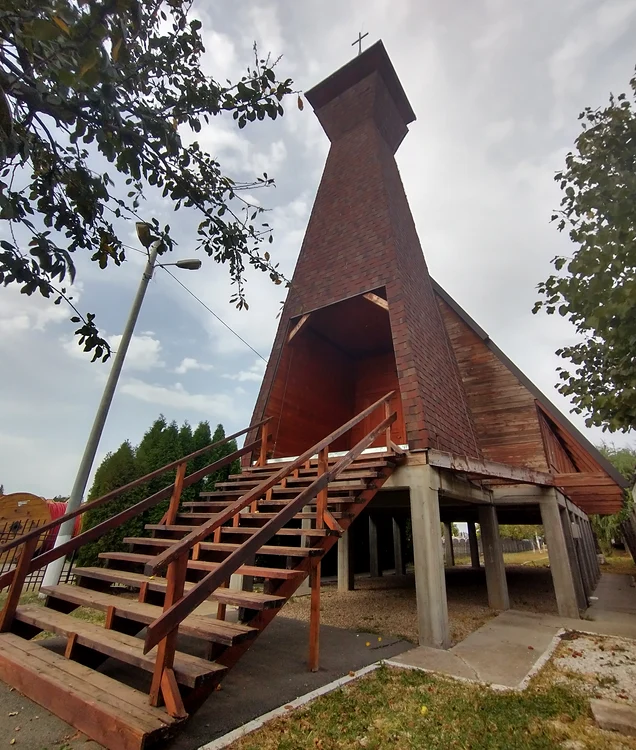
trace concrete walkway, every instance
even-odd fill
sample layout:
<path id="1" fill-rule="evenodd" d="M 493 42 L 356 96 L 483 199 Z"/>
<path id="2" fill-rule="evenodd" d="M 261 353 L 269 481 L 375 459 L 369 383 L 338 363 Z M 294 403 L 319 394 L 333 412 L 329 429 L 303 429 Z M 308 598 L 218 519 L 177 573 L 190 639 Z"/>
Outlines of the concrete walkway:
<path id="1" fill-rule="evenodd" d="M 557 633 L 562 629 L 575 630 L 636 639 L 636 587 L 632 586 L 632 576 L 604 574 L 594 594 L 591 606 L 581 620 L 511 610 L 505 611 L 447 651 L 424 647 L 410 650 L 390 660 L 391 664 L 441 673 L 458 678 L 472 680 L 507 688 L 522 688 L 531 674 L 543 664 L 556 644 Z"/>

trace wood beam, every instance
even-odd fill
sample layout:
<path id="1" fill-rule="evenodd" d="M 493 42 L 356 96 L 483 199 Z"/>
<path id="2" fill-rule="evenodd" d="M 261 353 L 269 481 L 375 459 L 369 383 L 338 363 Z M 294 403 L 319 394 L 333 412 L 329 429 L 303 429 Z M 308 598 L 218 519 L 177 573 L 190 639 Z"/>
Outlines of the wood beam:
<path id="1" fill-rule="evenodd" d="M 361 295 L 366 299 L 384 310 L 388 312 L 389 308 L 388 303 L 385 299 L 373 293 L 369 292 Z"/>
<path id="2" fill-rule="evenodd" d="M 577 472 L 571 473 L 556 474 L 554 477 L 554 484 L 559 487 L 568 488 L 589 488 L 602 486 L 614 488 L 622 493 L 622 489 L 618 488 L 615 481 L 610 476 L 605 473 Z"/>
<path id="3" fill-rule="evenodd" d="M 310 318 L 310 314 L 303 314 L 298 323 L 294 327 L 289 334 L 287 341 L 289 344 L 292 340 L 300 331 L 305 325 Z"/>
<path id="4" fill-rule="evenodd" d="M 554 486 L 554 478 L 551 474 L 517 466 L 448 453 L 433 449 L 427 449 L 427 459 L 429 464 L 438 468 L 447 469 L 454 471 L 472 474 L 476 476 L 513 480 L 518 482 L 546 486 Z"/>

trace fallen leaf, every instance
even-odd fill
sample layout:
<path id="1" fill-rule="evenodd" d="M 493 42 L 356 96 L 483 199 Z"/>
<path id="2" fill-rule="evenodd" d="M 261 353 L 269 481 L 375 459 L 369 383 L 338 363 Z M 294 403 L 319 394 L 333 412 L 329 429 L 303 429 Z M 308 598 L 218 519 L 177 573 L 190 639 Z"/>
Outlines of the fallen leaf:
<path id="1" fill-rule="evenodd" d="M 349 671 L 348 675 L 351 677 L 354 677 L 355 676 L 355 672 L 353 671 Z"/>
<path id="2" fill-rule="evenodd" d="M 527 650 L 534 650 L 534 648 L 535 647 L 531 646 L 526 647 L 529 649 Z"/>
<path id="3" fill-rule="evenodd" d="M 292 710 L 294 705 L 288 704 L 284 706 L 285 711 L 286 710 Z"/>
<path id="4" fill-rule="evenodd" d="M 427 706 L 423 705 L 421 708 L 420 712 L 422 715 L 426 715 L 428 713 L 428 709 Z"/>
<path id="5" fill-rule="evenodd" d="M 370 642 L 367 641 L 365 645 L 368 647 L 371 645 Z"/>

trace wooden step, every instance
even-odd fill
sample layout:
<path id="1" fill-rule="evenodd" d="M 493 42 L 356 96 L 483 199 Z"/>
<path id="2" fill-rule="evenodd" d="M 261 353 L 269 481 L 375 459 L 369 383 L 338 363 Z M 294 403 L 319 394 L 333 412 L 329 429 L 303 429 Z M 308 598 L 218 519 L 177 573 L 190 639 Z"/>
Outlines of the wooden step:
<path id="1" fill-rule="evenodd" d="M 278 514 L 274 512 L 261 512 L 257 511 L 256 513 L 241 513 L 241 519 L 270 519 L 276 517 Z M 314 512 L 302 512 L 295 515 L 293 519 L 316 519 L 318 515 Z M 335 519 L 344 519 L 350 517 L 350 515 L 342 512 L 332 511 L 331 514 Z"/>
<path id="2" fill-rule="evenodd" d="M 318 537 L 328 535 L 328 530 L 324 529 L 281 528 L 276 534 L 276 536 L 311 536 Z M 174 525 L 148 524 L 144 527 L 151 531 L 162 531 L 186 534 L 191 532 L 194 528 L 190 525 Z M 221 532 L 228 534 L 251 534 L 258 530 L 258 528 L 250 527 L 245 527 L 221 526 Z M 171 539 L 172 543 L 177 540 Z M 241 518 L 245 515 L 241 513 Z"/>
<path id="3" fill-rule="evenodd" d="M 191 519 L 198 522 L 188 525 L 188 530 L 192 530 L 206 521 L 218 515 L 214 513 L 198 513 L 180 513 L 177 517 L 177 521 L 184 521 Z M 241 512 L 240 519 L 248 519 L 271 518 L 275 517 L 278 513 L 268 512 L 261 512 L 251 513 Z M 305 513 L 302 512 L 295 515 L 293 519 L 316 519 L 317 515 L 314 511 Z M 331 512 L 335 519 L 347 518 L 349 515 L 341 512 Z"/>
<path id="4" fill-rule="evenodd" d="M 292 495 L 288 498 L 282 498 L 278 497 L 268 500 L 262 499 L 256 502 L 258 507 L 267 506 L 283 506 L 288 504 L 296 496 L 292 490 Z M 328 506 L 350 504 L 358 501 L 356 496 L 328 496 Z M 184 503 L 183 506 L 192 508 L 194 512 L 214 506 L 216 503 L 205 501 L 193 501 Z M 316 497 L 304 503 L 310 506 L 316 504 Z M 216 515 L 215 513 L 210 515 Z"/>
<path id="5" fill-rule="evenodd" d="M 331 492 L 341 492 L 362 491 L 367 488 L 367 482 L 360 480 L 337 480 L 328 484 L 328 490 Z M 204 498 L 218 496 L 241 496 L 248 493 L 249 489 L 223 489 L 218 491 L 207 491 L 199 493 L 200 497 Z M 281 487 L 277 485 L 273 489 L 273 494 L 299 494 L 301 487 L 294 485 L 290 479 L 288 487 Z M 183 505 L 189 505 L 187 502 Z"/>
<path id="6" fill-rule="evenodd" d="M 67 615 L 52 609 L 36 605 L 22 605 L 16 611 L 15 618 L 19 621 L 32 625 L 40 629 L 68 637 L 71 633 L 77 636 L 76 643 L 123 662 L 152 673 L 155 667 L 156 647 L 144 656 L 143 649 L 143 640 Z M 217 676 L 227 668 L 202 658 L 176 651 L 174 662 L 174 670 L 178 683 L 194 688 L 206 681 Z"/>
<path id="7" fill-rule="evenodd" d="M 84 578 L 88 578 L 126 586 L 132 589 L 140 589 L 143 583 L 147 583 L 149 590 L 164 593 L 167 585 L 165 578 L 155 577 L 150 578 L 143 574 L 110 568 L 86 567 L 84 568 L 74 568 L 73 573 L 80 582 Z M 208 598 L 219 603 L 241 607 L 246 609 L 263 610 L 277 608 L 283 605 L 286 600 L 283 597 L 255 592 L 235 590 L 227 588 L 219 588 Z M 196 585 L 186 580 L 185 587 L 186 592 Z"/>
<path id="8" fill-rule="evenodd" d="M 381 470 L 388 465 L 393 466 L 397 461 L 387 462 L 386 459 L 364 461 L 359 463 L 355 462 L 340 475 L 343 476 L 348 476 L 350 472 L 357 471 Z M 270 471 L 269 466 L 266 471 L 263 467 L 252 467 L 239 474 L 231 474 L 227 480 L 240 479 L 253 476 L 259 478 L 259 481 L 263 481 L 267 475 L 273 475 L 275 471 Z M 302 468 L 298 469 L 300 476 L 312 475 L 317 477 L 317 466 L 313 466 L 310 469 Z M 280 470 L 284 464 L 279 464 L 276 471 Z M 329 463 L 334 466 L 336 459 L 333 459 Z"/>
<path id="9" fill-rule="evenodd" d="M 349 468 L 367 467 L 381 468 L 388 466 L 393 467 L 399 462 L 400 458 L 394 454 L 379 453 L 375 454 L 368 454 L 361 456 L 353 461 Z M 250 472 L 261 474 L 273 474 L 281 469 L 289 466 L 291 462 L 287 461 L 283 461 L 276 463 L 269 463 L 264 466 L 257 466 L 253 465 L 243 470 L 242 474 Z M 308 469 L 304 466 L 298 471 L 316 471 L 318 463 L 316 458 L 310 460 L 310 468 Z M 341 456 L 331 456 L 328 461 L 328 466 L 333 466 L 340 460 Z"/>
<path id="10" fill-rule="evenodd" d="M 322 554 L 322 549 L 318 548 L 262 545 L 256 554 L 307 557 L 312 557 Z M 176 540 L 172 539 L 165 539 L 154 537 L 127 537 L 123 539 L 123 543 L 139 546 L 148 546 L 166 548 L 174 545 Z M 201 542 L 199 546 L 201 550 L 232 553 L 242 545 L 236 544 L 221 542 Z"/>
<path id="11" fill-rule="evenodd" d="M 0 638 L 0 679 L 91 738 L 110 750 L 141 750 L 154 744 L 165 743 L 183 721 L 170 717 L 164 709 L 149 706 L 148 696 L 109 677 L 51 651 L 36 642 L 25 640 L 11 633 L 1 633 Z M 8 726 L 5 719 L 5 738 Z"/>
<path id="12" fill-rule="evenodd" d="M 110 606 L 114 607 L 114 615 L 148 625 L 159 617 L 163 611 L 161 607 L 114 595 L 68 584 L 58 584 L 60 585 L 41 588 L 41 592 L 53 598 L 106 612 Z M 184 619 L 179 626 L 180 633 L 211 642 L 232 645 L 256 635 L 258 631 L 248 626 L 201 616 L 194 613 Z"/>
<path id="13" fill-rule="evenodd" d="M 286 569 L 244 565 L 238 568 L 235 573 L 244 575 L 267 579 L 273 579 L 288 580 L 306 575 L 304 572 Z M 152 560 L 157 556 L 153 555 L 125 552 L 108 552 L 99 554 L 100 558 L 110 560 L 133 563 L 143 565 Z M 188 560 L 188 569 L 195 570 L 211 571 L 216 569 L 221 563 L 197 560 Z"/>
<path id="14" fill-rule="evenodd" d="M 226 489 L 233 489 L 239 487 L 253 488 L 264 480 L 256 476 L 239 475 L 239 477 L 229 481 L 215 483 L 215 491 L 222 491 Z M 332 485 L 338 482 L 369 479 L 377 478 L 378 472 L 373 470 L 369 471 L 355 471 L 343 472 L 338 479 Z M 300 486 L 307 486 L 317 479 L 317 472 L 310 473 L 306 471 L 305 475 L 302 474 L 296 478 L 292 476 L 286 478 L 287 485 Z M 204 495 L 207 493 L 200 493 Z"/>

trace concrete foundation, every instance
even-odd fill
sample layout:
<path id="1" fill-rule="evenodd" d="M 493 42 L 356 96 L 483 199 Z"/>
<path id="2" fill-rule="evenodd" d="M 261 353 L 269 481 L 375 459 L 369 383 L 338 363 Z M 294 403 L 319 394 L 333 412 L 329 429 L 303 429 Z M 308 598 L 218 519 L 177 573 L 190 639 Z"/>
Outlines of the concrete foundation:
<path id="1" fill-rule="evenodd" d="M 338 563 L 338 591 L 353 591 L 355 586 L 354 579 L 352 532 L 352 528 L 350 527 L 338 541 L 337 545 Z"/>
<path id="2" fill-rule="evenodd" d="M 405 574 L 405 570 L 404 547 L 402 539 L 402 523 L 393 516 L 392 521 L 394 557 L 395 574 L 401 576 Z"/>
<path id="3" fill-rule="evenodd" d="M 479 517 L 488 595 L 489 607 L 500 610 L 506 610 L 510 608 L 510 604 L 504 564 L 502 543 L 500 538 L 498 521 L 495 507 L 491 505 L 484 505 L 479 508 Z"/>
<path id="4" fill-rule="evenodd" d="M 473 522 L 467 522 L 469 540 L 471 563 L 472 568 L 480 568 L 480 564 L 479 547 L 476 529 L 476 524 Z"/>
<path id="5" fill-rule="evenodd" d="M 369 564 L 369 568 L 371 577 L 380 577 L 382 574 L 379 561 L 378 534 L 377 524 L 375 518 L 371 515 L 369 515 L 369 555 L 370 559 Z"/>
<path id="6" fill-rule="evenodd" d="M 579 618 L 579 608 L 573 574 L 570 561 L 566 539 L 564 532 L 560 509 L 557 499 L 556 490 L 546 490 L 543 494 L 540 504 L 540 509 L 548 551 L 551 572 L 557 602 L 558 612 L 562 617 Z"/>

